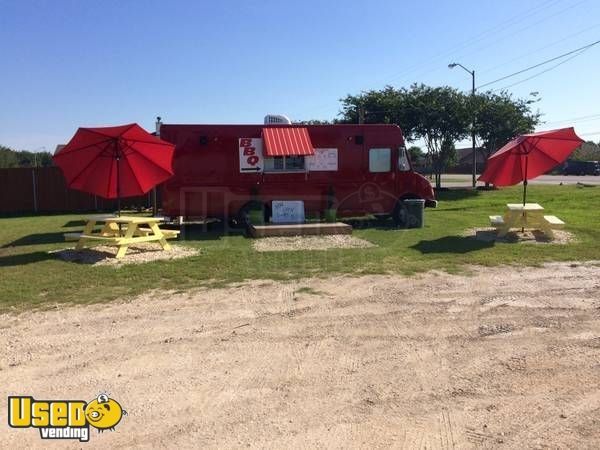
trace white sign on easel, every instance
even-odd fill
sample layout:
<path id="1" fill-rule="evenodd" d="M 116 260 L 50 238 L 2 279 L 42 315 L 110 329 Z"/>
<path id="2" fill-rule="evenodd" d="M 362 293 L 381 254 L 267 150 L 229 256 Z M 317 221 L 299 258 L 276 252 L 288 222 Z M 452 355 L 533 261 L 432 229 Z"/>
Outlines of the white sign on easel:
<path id="1" fill-rule="evenodd" d="M 304 223 L 305 221 L 304 201 L 272 201 L 272 223 Z"/>

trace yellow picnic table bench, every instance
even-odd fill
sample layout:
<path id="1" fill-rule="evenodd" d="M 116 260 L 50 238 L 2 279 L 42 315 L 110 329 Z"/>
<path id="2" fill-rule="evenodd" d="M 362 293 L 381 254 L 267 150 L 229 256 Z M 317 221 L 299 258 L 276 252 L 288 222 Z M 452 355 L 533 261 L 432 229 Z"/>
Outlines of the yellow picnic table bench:
<path id="1" fill-rule="evenodd" d="M 79 250 L 87 246 L 105 244 L 119 247 L 115 258 L 121 258 L 126 254 L 128 247 L 133 244 L 145 242 L 158 242 L 164 251 L 172 249 L 167 239 L 177 238 L 179 231 L 161 229 L 158 225 L 164 219 L 157 217 L 124 216 L 102 215 L 84 216 L 85 226 L 82 233 L 65 233 L 65 240 L 77 240 L 76 250 Z M 104 224 L 99 233 L 94 233 L 94 229 L 99 222 Z"/>
<path id="2" fill-rule="evenodd" d="M 528 203 L 524 204 L 520 203 L 514 204 L 507 204 L 507 210 L 503 216 L 495 215 L 489 217 L 491 225 L 497 229 L 498 233 L 498 237 L 503 237 L 513 228 L 518 228 L 539 229 L 550 238 L 554 238 L 553 229 L 563 228 L 565 223 L 557 217 L 552 215 L 544 215 L 544 208 L 540 205 L 536 203 Z"/>

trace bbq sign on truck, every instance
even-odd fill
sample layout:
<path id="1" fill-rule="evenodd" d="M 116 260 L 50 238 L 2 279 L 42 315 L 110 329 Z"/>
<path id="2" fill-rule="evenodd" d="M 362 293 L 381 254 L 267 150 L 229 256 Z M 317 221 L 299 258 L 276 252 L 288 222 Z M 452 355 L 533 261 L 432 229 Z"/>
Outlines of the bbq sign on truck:
<path id="1" fill-rule="evenodd" d="M 240 172 L 243 173 L 262 172 L 264 164 L 263 165 L 262 138 L 239 138 L 239 152 Z"/>

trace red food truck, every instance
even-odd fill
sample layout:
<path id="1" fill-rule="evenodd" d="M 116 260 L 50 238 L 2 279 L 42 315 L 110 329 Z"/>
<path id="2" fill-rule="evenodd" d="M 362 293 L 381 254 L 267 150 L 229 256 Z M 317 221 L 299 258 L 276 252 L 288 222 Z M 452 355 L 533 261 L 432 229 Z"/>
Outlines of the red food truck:
<path id="1" fill-rule="evenodd" d="M 174 176 L 162 186 L 162 204 L 165 216 L 182 219 L 200 217 L 213 217 L 245 223 L 250 209 L 258 207 L 263 209 L 266 222 L 271 217 L 271 202 L 275 200 L 302 200 L 307 215 L 323 216 L 325 209 L 335 209 L 339 218 L 367 214 L 391 215 L 401 223 L 404 199 L 424 199 L 427 206 L 435 206 L 434 190 L 426 178 L 413 171 L 405 146 L 401 129 L 395 125 L 303 125 L 281 124 L 253 125 L 202 125 L 158 124 L 159 137 L 176 145 L 173 163 Z"/>

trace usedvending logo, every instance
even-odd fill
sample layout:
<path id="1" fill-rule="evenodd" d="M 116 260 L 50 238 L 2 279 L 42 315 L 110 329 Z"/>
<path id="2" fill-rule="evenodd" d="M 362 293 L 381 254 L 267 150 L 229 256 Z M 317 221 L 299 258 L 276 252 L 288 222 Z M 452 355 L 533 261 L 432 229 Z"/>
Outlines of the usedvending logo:
<path id="1" fill-rule="evenodd" d="M 102 394 L 90 402 L 75 400 L 36 400 L 30 396 L 8 396 L 8 414 L 9 426 L 15 428 L 38 428 L 42 439 L 77 439 L 82 442 L 89 442 L 90 425 L 100 432 L 107 430 L 114 431 L 115 427 L 127 413 L 116 400 L 109 398 L 107 394 Z"/>

